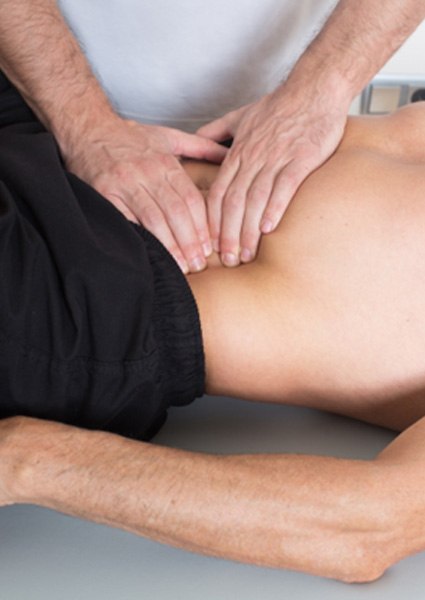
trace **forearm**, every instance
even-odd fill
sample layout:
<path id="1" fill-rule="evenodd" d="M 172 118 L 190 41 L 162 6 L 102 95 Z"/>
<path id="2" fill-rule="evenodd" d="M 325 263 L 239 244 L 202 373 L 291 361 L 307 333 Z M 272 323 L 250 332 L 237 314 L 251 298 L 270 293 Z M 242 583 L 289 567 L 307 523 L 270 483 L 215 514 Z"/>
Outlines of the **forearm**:
<path id="1" fill-rule="evenodd" d="M 114 111 L 93 74 L 86 59 L 73 35 L 67 26 L 54 0 L 23 0 L 19 2 L 9 1 L 0 2 L 0 67 L 19 90 L 27 102 L 47 128 L 54 133 L 65 155 L 70 147 L 98 123 L 115 118 Z"/>
<path id="2" fill-rule="evenodd" d="M 322 95 L 327 89 L 333 98 L 339 98 L 348 104 L 363 88 L 422 21 L 425 17 L 425 0 L 388 0 L 383 3 L 374 3 L 367 0 L 340 0 L 321 32 L 301 57 L 289 78 L 294 84 L 301 83 L 301 92 L 310 81 L 318 86 L 317 93 Z"/>
<path id="3" fill-rule="evenodd" d="M 374 462 L 350 461 L 321 457 L 263 455 L 222 457 L 182 451 L 136 442 L 101 432 L 91 432 L 46 422 L 24 419 L 6 444 L 7 464 L 11 465 L 8 478 L 15 502 L 30 502 L 77 516 L 119 527 L 143 536 L 190 550 L 261 565 L 289 568 L 346 580 L 366 580 L 375 578 L 382 573 L 382 561 L 374 540 L 384 547 L 392 538 L 385 509 L 387 482 Z"/>

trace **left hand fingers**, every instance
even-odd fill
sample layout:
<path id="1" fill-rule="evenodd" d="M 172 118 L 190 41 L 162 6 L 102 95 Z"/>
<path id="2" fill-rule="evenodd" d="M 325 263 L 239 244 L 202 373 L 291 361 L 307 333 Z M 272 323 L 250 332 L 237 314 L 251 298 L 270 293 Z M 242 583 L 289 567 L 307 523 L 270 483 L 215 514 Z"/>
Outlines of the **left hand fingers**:
<path id="1" fill-rule="evenodd" d="M 255 258 L 261 234 L 270 232 L 275 228 L 284 212 L 297 185 L 293 178 L 289 164 L 285 164 L 285 157 L 281 157 L 281 162 L 268 160 L 265 164 L 253 163 L 256 168 L 240 166 L 226 192 L 222 202 L 220 249 L 223 264 L 227 266 L 235 266 L 241 262 L 249 262 Z M 286 168 L 288 170 L 286 179 Z"/>
<path id="2" fill-rule="evenodd" d="M 245 112 L 250 108 L 248 104 L 228 113 L 223 116 L 208 123 L 197 130 L 196 135 L 208 138 L 217 142 L 221 142 L 233 137 L 239 123 Z"/>
<path id="3" fill-rule="evenodd" d="M 279 153 L 271 152 L 264 163 L 252 163 L 248 166 L 240 165 L 233 178 L 226 192 L 222 201 L 220 248 L 223 263 L 227 266 L 236 266 L 240 261 L 247 262 L 254 259 L 262 233 L 269 233 L 274 230 L 280 221 L 291 199 L 306 176 L 321 162 L 321 158 L 316 154 L 309 155 L 305 152 L 300 152 L 291 158 L 283 150 Z"/>
<path id="4" fill-rule="evenodd" d="M 237 266 L 242 258 L 243 262 L 247 262 L 255 256 L 255 252 L 260 236 L 259 223 L 267 201 L 270 195 L 273 185 L 273 180 L 271 176 L 264 173 L 264 168 L 259 166 L 263 175 L 253 179 L 252 170 L 246 166 L 235 160 L 224 173 L 224 177 L 220 177 L 220 172 L 216 182 L 218 191 L 223 191 L 226 184 L 226 177 L 234 176 L 227 186 L 222 198 L 212 195 L 212 201 L 221 208 L 220 215 L 221 219 L 220 238 L 219 244 L 222 263 L 227 266 Z M 212 189 L 214 195 L 217 190 Z M 257 179 L 259 185 L 255 184 Z"/>
<path id="5" fill-rule="evenodd" d="M 276 175 L 271 193 L 269 199 L 265 198 L 265 207 L 260 219 L 258 220 L 260 232 L 266 234 L 272 232 L 277 226 L 281 220 L 291 200 L 304 180 L 320 163 L 320 161 L 316 162 L 313 157 L 303 160 L 296 157 L 291 161 Z"/>
<path id="6" fill-rule="evenodd" d="M 238 171 L 238 163 L 231 161 L 225 159 L 218 173 L 218 174 L 209 191 L 207 201 L 207 206 L 209 230 L 213 247 L 216 252 L 222 252 L 220 245 L 222 234 L 222 212 L 223 200 L 226 195 Z"/>
<path id="7" fill-rule="evenodd" d="M 243 263 L 249 262 L 255 258 L 262 233 L 267 233 L 273 230 L 275 226 L 280 220 L 289 202 L 290 195 L 286 202 L 281 196 L 282 192 L 288 195 L 291 193 L 290 186 L 285 184 L 285 176 L 277 174 L 274 169 L 264 167 L 257 176 L 251 185 L 247 195 L 245 212 L 240 235 L 240 248 L 241 246 L 240 258 Z M 267 206 L 267 214 L 265 211 Z"/>
<path id="8" fill-rule="evenodd" d="M 233 135 L 232 125 L 226 114 L 225 116 L 215 120 L 203 126 L 197 130 L 196 134 L 203 137 L 208 138 L 217 142 L 223 141 L 229 138 Z"/>
<path id="9" fill-rule="evenodd" d="M 211 162 L 220 164 L 226 156 L 227 148 L 206 137 L 205 137 L 165 128 L 165 131 L 168 133 L 173 155 L 182 156 Z"/>
<path id="10" fill-rule="evenodd" d="M 220 248 L 223 264 L 233 266 L 238 265 L 243 253 L 242 261 L 247 262 L 255 257 L 261 233 L 269 233 L 276 228 L 293 196 L 306 177 L 332 154 L 341 138 L 345 125 L 346 115 L 312 117 L 307 111 L 292 117 L 276 119 L 271 117 L 269 111 L 262 120 L 252 119 L 242 124 L 236 133 L 234 143 L 221 167 L 208 199 L 210 223 L 213 228 L 212 237 L 215 237 L 220 226 Z"/>

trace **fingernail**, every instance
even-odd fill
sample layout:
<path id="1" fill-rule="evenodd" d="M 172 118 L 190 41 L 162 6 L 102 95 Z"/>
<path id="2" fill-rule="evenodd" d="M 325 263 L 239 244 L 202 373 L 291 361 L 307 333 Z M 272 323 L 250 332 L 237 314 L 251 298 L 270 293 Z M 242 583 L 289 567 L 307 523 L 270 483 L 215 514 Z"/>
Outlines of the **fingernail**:
<path id="1" fill-rule="evenodd" d="M 266 234 L 271 232 L 273 229 L 273 224 L 271 220 L 267 219 L 266 219 L 262 222 L 261 227 L 261 231 Z"/>
<path id="2" fill-rule="evenodd" d="M 222 260 L 225 265 L 229 267 L 233 267 L 238 265 L 239 264 L 239 260 L 237 256 L 235 254 L 231 253 L 227 253 L 223 255 Z"/>
<path id="3" fill-rule="evenodd" d="M 190 263 L 190 265 L 191 271 L 198 272 L 202 270 L 206 267 L 206 263 L 204 258 L 199 257 L 195 257 Z"/>
<path id="4" fill-rule="evenodd" d="M 241 258 L 242 262 L 249 262 L 251 261 L 253 257 L 253 253 L 248 249 L 247 248 L 243 248 L 241 252 Z"/>
<path id="5" fill-rule="evenodd" d="M 187 262 L 181 259 L 176 259 L 179 266 L 181 270 L 185 275 L 189 273 L 189 268 Z"/>
<path id="6" fill-rule="evenodd" d="M 219 243 L 218 239 L 213 239 L 212 242 L 213 250 L 218 253 L 219 253 L 220 250 Z"/>
<path id="7" fill-rule="evenodd" d="M 212 248 L 211 242 L 205 242 L 202 246 L 204 254 L 205 257 L 209 257 L 212 253 L 213 249 Z"/>

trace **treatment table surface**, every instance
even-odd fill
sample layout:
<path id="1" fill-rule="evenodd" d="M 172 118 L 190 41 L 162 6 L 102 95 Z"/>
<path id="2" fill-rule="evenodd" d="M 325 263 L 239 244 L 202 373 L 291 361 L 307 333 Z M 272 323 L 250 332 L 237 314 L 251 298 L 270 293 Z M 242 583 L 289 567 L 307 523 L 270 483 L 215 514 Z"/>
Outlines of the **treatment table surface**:
<path id="1" fill-rule="evenodd" d="M 0 600 L 141 600 L 147 598 L 178 600 L 273 600 L 283 598 L 342 600 L 356 599 L 379 600 L 423 600 L 425 587 L 425 553 L 410 557 L 394 566 L 376 583 L 350 585 L 294 572 L 255 567 L 198 555 L 168 547 L 119 530 L 87 522 L 34 506 L 24 505 L 0 508 Z M 307 453 L 357 458 L 372 458 L 394 438 L 394 433 L 345 418 L 307 409 L 244 402 L 237 400 L 205 396 L 190 406 L 172 410 L 165 426 L 155 439 L 157 443 L 193 450 L 216 453 L 271 452 Z"/>

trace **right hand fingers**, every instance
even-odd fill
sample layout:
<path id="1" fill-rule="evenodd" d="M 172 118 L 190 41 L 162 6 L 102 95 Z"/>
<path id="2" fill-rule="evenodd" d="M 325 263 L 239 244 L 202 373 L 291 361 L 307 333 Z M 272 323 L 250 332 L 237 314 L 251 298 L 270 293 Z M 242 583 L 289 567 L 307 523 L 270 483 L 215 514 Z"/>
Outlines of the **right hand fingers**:
<path id="1" fill-rule="evenodd" d="M 171 144 L 172 153 L 177 156 L 182 156 L 195 159 L 204 160 L 219 164 L 223 161 L 227 153 L 227 148 L 210 139 L 203 137 L 175 130 L 167 130 Z"/>
<path id="2" fill-rule="evenodd" d="M 221 142 L 229 138 L 233 138 L 238 125 L 244 113 L 249 107 L 249 105 L 245 105 L 222 116 L 214 120 L 199 128 L 196 133 L 198 135 L 217 142 Z"/>
<path id="3" fill-rule="evenodd" d="M 177 160 L 170 156 L 165 161 L 172 164 L 162 171 L 158 162 L 151 165 L 148 176 L 139 169 L 126 174 L 125 181 L 121 178 L 119 184 L 110 172 L 105 180 L 95 187 L 130 220 L 139 222 L 162 242 L 178 263 L 183 272 L 197 272 L 206 267 L 205 255 L 209 241 L 209 234 L 206 217 L 205 202 L 200 192 L 185 173 Z"/>
<path id="4" fill-rule="evenodd" d="M 176 156 L 207 159 L 216 162 L 223 160 L 227 149 L 211 140 L 169 128 L 143 125 L 135 122 L 118 119 L 103 129 L 97 130 L 93 144 L 86 144 L 68 160 L 68 168 L 93 186 L 108 199 L 130 220 L 139 222 L 153 233 L 168 249 L 184 270 L 198 271 L 206 266 L 204 254 L 209 255 L 210 237 L 204 198 L 183 169 Z M 184 266 L 185 261 L 190 267 Z"/>

